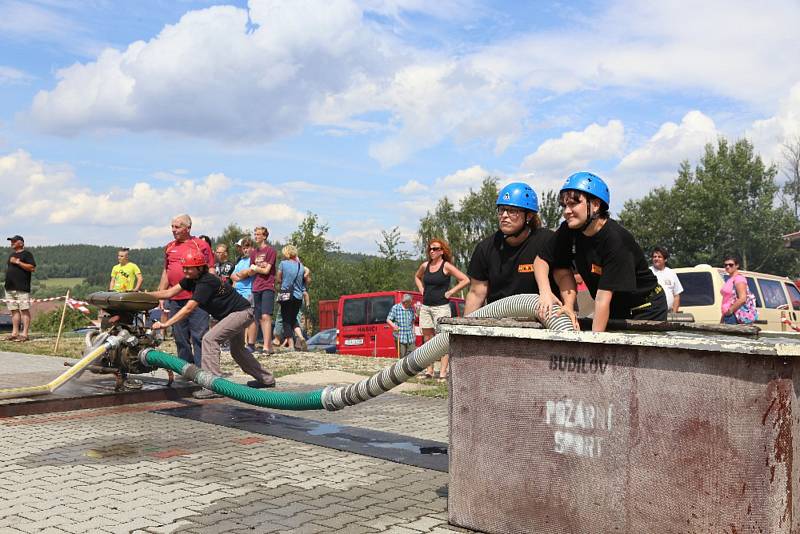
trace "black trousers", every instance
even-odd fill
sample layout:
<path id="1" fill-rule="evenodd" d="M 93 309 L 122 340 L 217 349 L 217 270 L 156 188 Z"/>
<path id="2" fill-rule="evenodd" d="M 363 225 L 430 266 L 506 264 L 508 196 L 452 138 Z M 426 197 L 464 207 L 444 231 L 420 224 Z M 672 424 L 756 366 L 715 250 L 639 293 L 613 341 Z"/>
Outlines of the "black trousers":
<path id="1" fill-rule="evenodd" d="M 298 326 L 297 317 L 299 311 L 303 300 L 292 298 L 287 301 L 280 302 L 282 325 L 284 339 L 294 338 L 294 328 Z"/>
<path id="2" fill-rule="evenodd" d="M 631 310 L 631 319 L 639 320 L 662 321 L 666 321 L 668 312 L 666 295 L 663 289 L 659 285 L 656 290 L 654 290 L 649 297 L 648 305 L 636 308 Z"/>

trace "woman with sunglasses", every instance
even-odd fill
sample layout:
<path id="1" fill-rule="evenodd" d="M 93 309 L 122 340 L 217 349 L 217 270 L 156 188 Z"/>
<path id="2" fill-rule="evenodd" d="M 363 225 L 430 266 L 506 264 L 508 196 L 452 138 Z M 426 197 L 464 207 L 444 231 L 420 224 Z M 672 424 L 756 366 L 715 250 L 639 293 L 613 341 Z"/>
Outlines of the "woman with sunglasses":
<path id="1" fill-rule="evenodd" d="M 421 264 L 415 274 L 415 284 L 423 296 L 422 306 L 419 315 L 419 322 L 425 343 L 435 334 L 435 329 L 439 318 L 451 316 L 449 297 L 458 293 L 469 284 L 469 278 L 451 263 L 451 253 L 448 243 L 442 239 L 434 238 L 429 241 L 427 247 L 428 260 Z M 444 379 L 447 375 L 449 358 L 446 354 L 442 359 L 440 365 L 440 379 Z M 430 364 L 425 373 L 425 378 L 432 378 L 434 373 L 434 365 Z M 456 277 L 457 284 L 450 290 L 451 277 Z"/>
<path id="2" fill-rule="evenodd" d="M 553 231 L 542 227 L 539 211 L 538 198 L 533 188 L 524 183 L 518 182 L 509 184 L 500 190 L 496 203 L 498 226 L 498 231 L 480 242 L 476 247 L 471 258 L 467 274 L 470 278 L 470 290 L 466 298 L 464 314 L 468 315 L 485 304 L 513 295 L 539 293 L 539 287 L 534 276 L 534 260 L 553 236 Z M 558 291 L 552 280 L 549 279 L 554 291 Z"/>
<path id="3" fill-rule="evenodd" d="M 735 314 L 746 302 L 748 289 L 745 277 L 739 273 L 739 269 L 740 261 L 738 256 L 734 254 L 727 254 L 723 260 L 723 265 L 725 272 L 728 277 L 720 291 L 722 296 L 721 311 L 722 316 L 721 323 L 734 325 L 739 323 Z"/>

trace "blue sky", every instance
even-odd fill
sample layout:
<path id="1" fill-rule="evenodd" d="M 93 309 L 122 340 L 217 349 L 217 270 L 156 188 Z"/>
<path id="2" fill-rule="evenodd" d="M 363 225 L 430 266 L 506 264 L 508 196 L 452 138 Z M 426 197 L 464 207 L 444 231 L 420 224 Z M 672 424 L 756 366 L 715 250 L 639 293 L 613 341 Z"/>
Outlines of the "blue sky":
<path id="1" fill-rule="evenodd" d="M 7 234 L 22 233 L 29 244 L 82 243 L 152 246 L 168 241 L 170 216 L 186 211 L 195 218 L 195 233 L 216 234 L 231 221 L 247 228 L 266 224 L 277 239 L 288 236 L 308 210 L 319 215 L 344 250 L 374 252 L 381 231 L 398 226 L 411 250 L 419 219 L 444 195 L 457 200 L 489 174 L 504 182 L 526 180 L 539 192 L 556 188 L 572 171 L 591 170 L 605 176 L 612 190 L 612 211 L 654 187 L 671 184 L 681 160 L 696 161 L 706 143 L 719 137 L 749 137 L 766 160 L 781 165 L 781 144 L 800 135 L 800 61 L 800 39 L 795 32 L 800 6 L 792 0 L 760 3 L 720 1 L 697 2 L 483 2 L 468 0 L 261 1 L 219 3 L 210 1 L 0 0 L 0 181 L 4 189 L 0 226 Z"/>

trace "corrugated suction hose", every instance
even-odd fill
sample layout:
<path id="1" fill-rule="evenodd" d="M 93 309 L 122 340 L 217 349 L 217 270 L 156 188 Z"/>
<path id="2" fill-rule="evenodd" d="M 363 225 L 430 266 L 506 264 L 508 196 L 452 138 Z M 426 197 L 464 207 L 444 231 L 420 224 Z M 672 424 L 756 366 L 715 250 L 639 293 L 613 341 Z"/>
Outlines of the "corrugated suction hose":
<path id="1" fill-rule="evenodd" d="M 286 392 L 255 389 L 215 376 L 177 357 L 152 349 L 144 349 L 140 354 L 140 359 L 144 365 L 169 369 L 215 392 L 252 405 L 285 410 L 304 410 L 325 409 L 333 411 L 365 401 L 389 390 L 413 377 L 446 354 L 449 348 L 449 335 L 441 332 L 407 356 L 369 378 L 352 385 L 342 387 L 328 386 L 324 389 L 307 392 Z M 517 318 L 538 319 L 539 296 L 535 294 L 509 296 L 483 307 L 468 316 L 475 318 Z M 545 327 L 561 331 L 574 331 L 572 324 L 567 316 L 552 317 L 545 321 Z"/>
<path id="2" fill-rule="evenodd" d="M 348 386 L 341 387 L 327 386 L 322 392 L 322 401 L 326 410 L 333 411 L 365 401 L 389 390 L 415 376 L 446 354 L 449 349 L 449 334 L 439 333 L 407 356 L 369 378 Z M 471 313 L 468 317 L 477 318 L 530 318 L 537 319 L 540 305 L 539 294 L 525 294 L 507 297 L 491 303 Z M 548 318 L 543 326 L 550 329 L 562 331 L 575 331 L 571 321 L 566 315 L 555 316 Z"/>

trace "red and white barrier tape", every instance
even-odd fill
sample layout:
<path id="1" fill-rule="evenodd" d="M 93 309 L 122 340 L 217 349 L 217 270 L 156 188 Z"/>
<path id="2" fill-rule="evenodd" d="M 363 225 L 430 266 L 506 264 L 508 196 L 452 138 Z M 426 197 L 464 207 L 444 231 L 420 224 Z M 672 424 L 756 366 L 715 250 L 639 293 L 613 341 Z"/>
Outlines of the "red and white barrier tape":
<path id="1" fill-rule="evenodd" d="M 88 308 L 89 303 L 87 302 L 70 298 L 65 302 L 69 307 L 88 315 L 90 311 Z M 57 296 L 59 297 L 42 298 L 29 300 L 30 303 L 35 303 L 53 301 L 65 299 L 65 296 Z M 17 300 L 11 299 L 0 299 L 1 302 L 17 302 Z"/>
<path id="2" fill-rule="evenodd" d="M 40 302 L 44 302 L 51 301 L 60 300 L 65 298 L 65 296 L 60 296 L 56 297 L 45 298 L 35 299 L 29 299 L 29 302 L 33 303 Z M 5 302 L 15 302 L 18 300 L 14 299 L 0 299 L 0 301 Z"/>
<path id="3" fill-rule="evenodd" d="M 73 309 L 88 315 L 90 311 L 87 306 L 90 305 L 86 302 L 70 298 L 66 302 L 67 305 Z"/>

